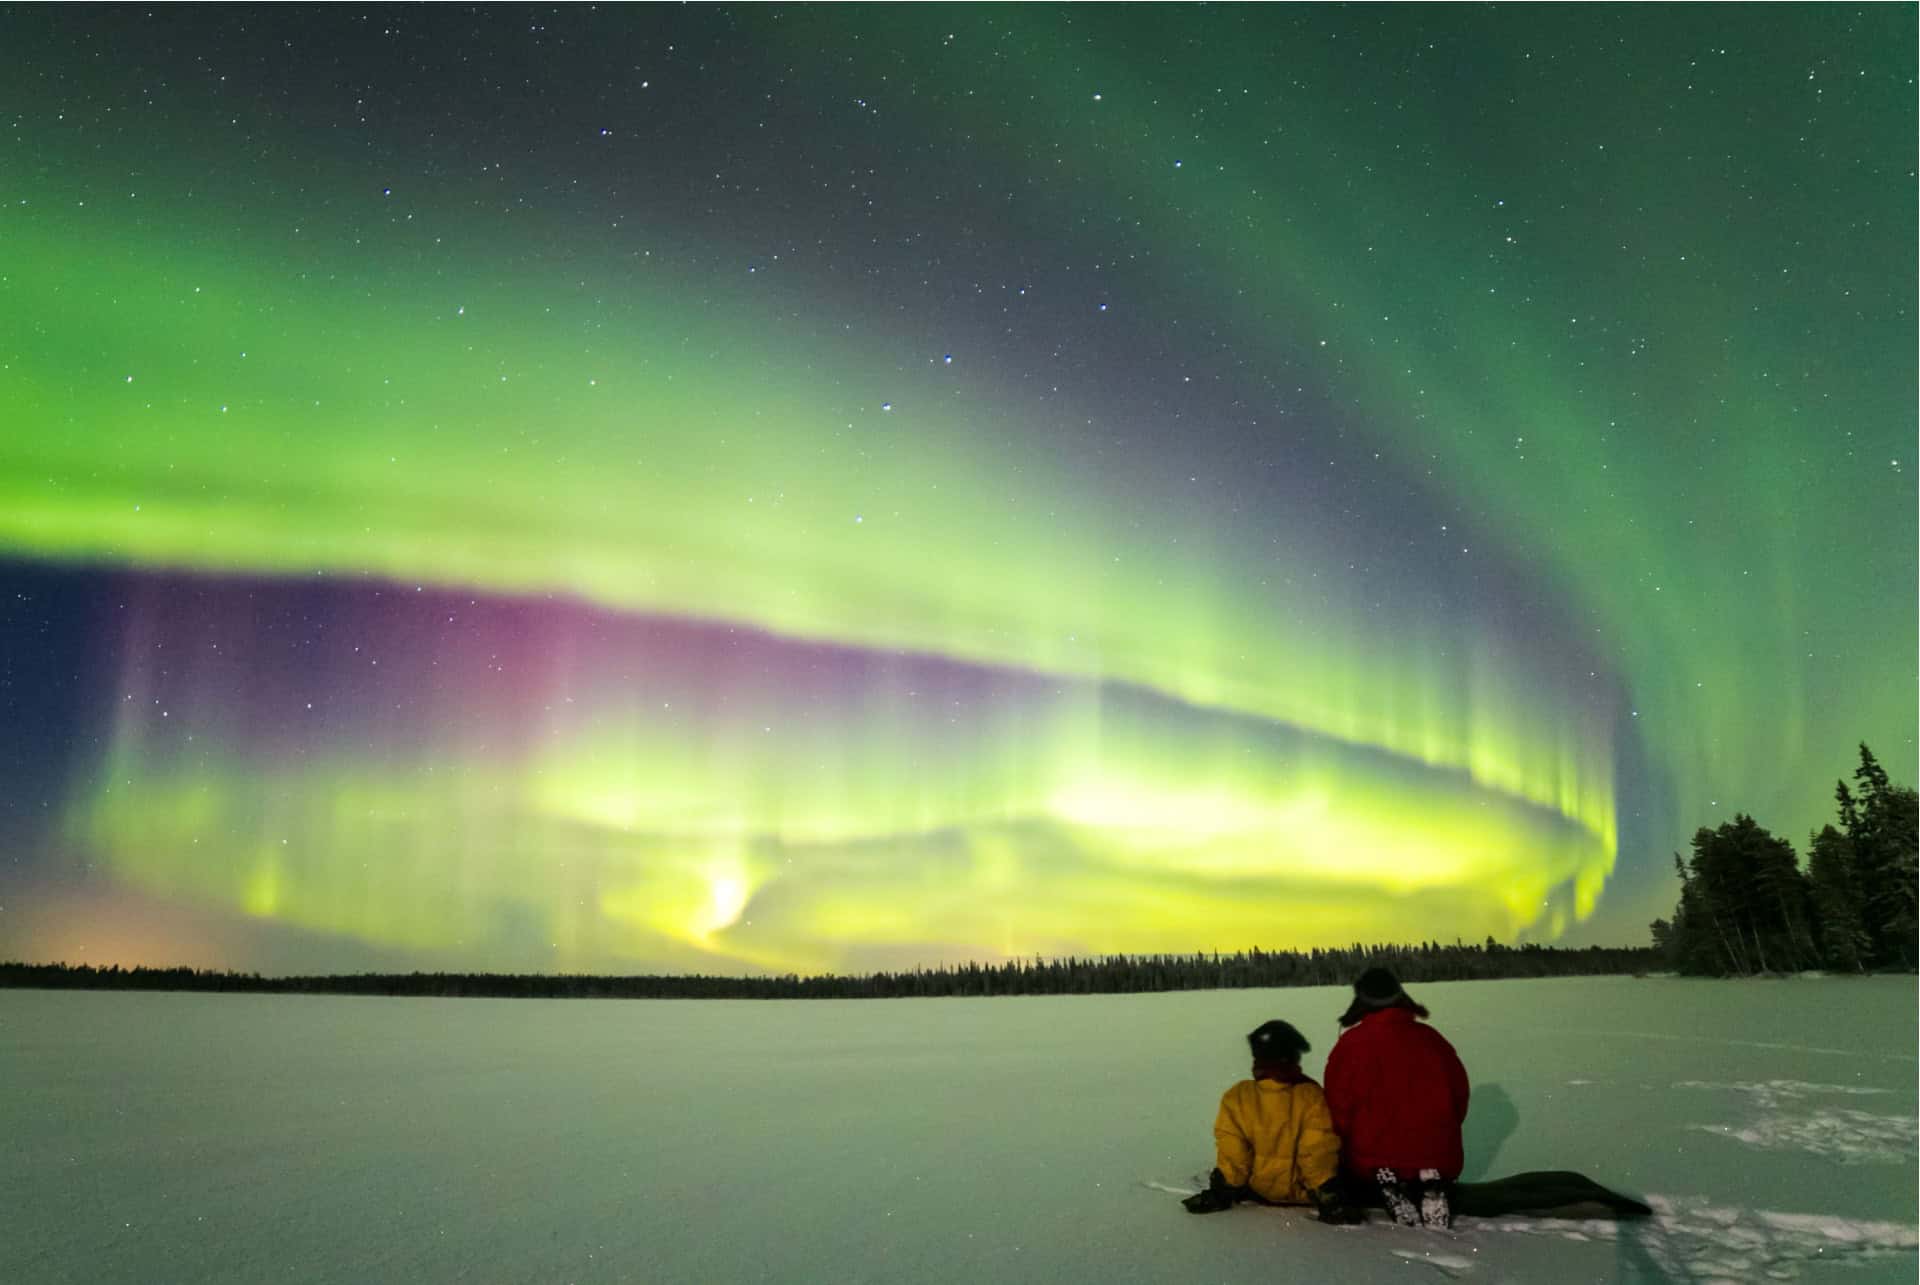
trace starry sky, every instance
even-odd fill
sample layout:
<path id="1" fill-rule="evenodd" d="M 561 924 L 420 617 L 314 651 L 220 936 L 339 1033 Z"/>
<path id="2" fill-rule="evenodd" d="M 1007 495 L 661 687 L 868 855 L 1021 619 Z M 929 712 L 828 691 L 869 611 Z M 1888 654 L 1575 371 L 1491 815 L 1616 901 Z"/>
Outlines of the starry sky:
<path id="1" fill-rule="evenodd" d="M 1915 11 L 1909 6 L 516 8 L 10 8 L 0 23 L 0 957 L 304 971 L 380 968 L 726 972 L 862 970 L 1021 956 L 1433 939 L 1637 942 L 1676 896 L 1669 853 L 1740 810 L 1804 847 L 1862 739 L 1906 782 L 1916 761 Z"/>

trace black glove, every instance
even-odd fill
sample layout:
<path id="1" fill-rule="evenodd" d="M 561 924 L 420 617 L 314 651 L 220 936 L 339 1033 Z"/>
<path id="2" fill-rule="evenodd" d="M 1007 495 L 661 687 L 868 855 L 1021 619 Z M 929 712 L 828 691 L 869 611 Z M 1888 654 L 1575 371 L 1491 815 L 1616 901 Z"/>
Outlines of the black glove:
<path id="1" fill-rule="evenodd" d="M 1210 1172 L 1208 1189 L 1183 1199 L 1182 1204 L 1190 1213 L 1201 1214 L 1225 1211 L 1241 1200 L 1248 1198 L 1249 1194 L 1245 1187 L 1235 1187 L 1228 1184 L 1221 1170 L 1216 1167 Z"/>
<path id="2" fill-rule="evenodd" d="M 1364 1212 L 1344 1202 L 1338 1182 L 1333 1180 L 1309 1192 L 1310 1199 L 1316 1207 L 1318 1220 L 1329 1225 L 1352 1225 L 1364 1222 Z"/>
<path id="3" fill-rule="evenodd" d="M 1210 1188 L 1184 1198 L 1181 1203 L 1190 1214 L 1205 1214 L 1224 1211 L 1232 1208 L 1234 1202 L 1231 1196 L 1220 1189 Z"/>

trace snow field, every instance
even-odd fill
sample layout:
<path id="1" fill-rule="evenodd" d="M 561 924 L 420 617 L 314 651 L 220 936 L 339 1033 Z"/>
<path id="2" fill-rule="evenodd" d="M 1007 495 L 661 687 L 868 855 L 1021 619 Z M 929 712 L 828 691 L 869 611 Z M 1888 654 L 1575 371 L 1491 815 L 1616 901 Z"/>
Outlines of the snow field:
<path id="1" fill-rule="evenodd" d="M 1266 1281 L 1285 1276 L 1337 1280 L 1912 1282 L 1916 1269 L 1916 986 L 1912 977 L 1739 982 L 1601 978 L 1411 986 L 1474 1076 L 1466 1177 L 1566 1167 L 1648 1200 L 1657 1216 L 1637 1223 L 1518 1219 L 1464 1220 L 1453 1234 L 1387 1227 L 1325 1228 L 1300 1211 L 1246 1208 L 1196 1219 L 1172 1195 L 1211 1163 L 1210 1127 L 1220 1092 L 1245 1073 L 1244 1032 L 1271 1016 L 1291 1020 L 1315 1042 L 1306 1069 L 1317 1077 L 1347 993 L 1331 988 L 1098 997 L 776 1002 L 438 1000 L 0 991 L 0 1279 L 8 1282 L 303 1281 Z"/>

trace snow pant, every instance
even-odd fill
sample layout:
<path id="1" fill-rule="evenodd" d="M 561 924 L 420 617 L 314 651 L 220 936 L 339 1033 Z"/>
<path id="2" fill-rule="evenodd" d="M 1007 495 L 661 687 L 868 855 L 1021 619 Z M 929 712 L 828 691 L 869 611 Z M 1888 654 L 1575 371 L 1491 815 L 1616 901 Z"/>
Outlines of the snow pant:
<path id="1" fill-rule="evenodd" d="M 1380 1204 L 1401 1225 L 1446 1228 L 1452 1226 L 1451 1181 L 1442 1177 L 1438 1169 L 1423 1169 L 1410 1174 L 1379 1167 L 1359 1181 L 1372 1189 L 1367 1196 L 1367 1202 Z"/>
<path id="2" fill-rule="evenodd" d="M 1579 1173 L 1568 1171 L 1533 1171 L 1479 1182 L 1452 1181 L 1448 1190 L 1454 1215 L 1489 1217 L 1517 1214 L 1541 1217 L 1599 1218 L 1631 1218 L 1651 1216 L 1652 1210 L 1643 1202 L 1605 1188 Z M 1385 1200 L 1376 1181 L 1346 1174 L 1342 1179 L 1351 1202 L 1369 1208 L 1385 1208 Z"/>

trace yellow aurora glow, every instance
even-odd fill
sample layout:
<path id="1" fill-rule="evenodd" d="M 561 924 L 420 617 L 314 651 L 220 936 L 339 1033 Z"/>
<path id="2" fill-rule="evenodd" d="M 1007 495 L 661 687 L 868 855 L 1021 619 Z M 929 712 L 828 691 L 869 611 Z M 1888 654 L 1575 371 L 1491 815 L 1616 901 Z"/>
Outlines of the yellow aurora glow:
<path id="1" fill-rule="evenodd" d="M 111 755 L 68 836 L 134 888 L 400 951 L 442 968 L 846 970 L 1010 955 L 1338 944 L 1404 933 L 1409 914 L 1438 915 L 1459 935 L 1552 935 L 1591 910 L 1615 857 L 1601 837 L 1546 808 L 1470 784 L 1465 774 L 1107 684 L 1067 683 L 906 659 L 826 680 L 826 654 L 763 637 L 725 680 L 688 673 L 704 649 L 612 637 L 597 658 L 580 641 L 614 618 L 595 619 L 560 645 L 570 658 L 548 687 L 455 733 L 466 685 L 457 675 L 430 679 L 420 738 L 369 763 L 364 749 L 232 757 L 246 720 L 199 728 L 192 756 L 179 754 L 181 729 L 145 714 L 150 699 L 128 699 L 111 732 Z M 141 633 L 122 673 L 130 697 L 164 686 L 157 661 L 181 641 L 159 626 Z M 602 661 L 614 657 L 637 678 L 615 684 Z"/>

